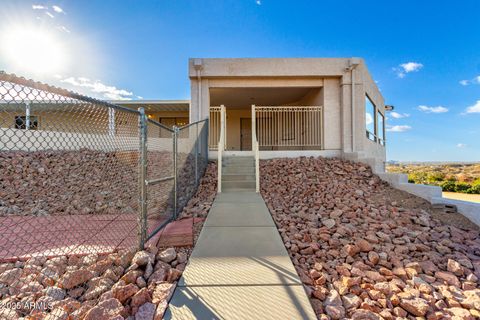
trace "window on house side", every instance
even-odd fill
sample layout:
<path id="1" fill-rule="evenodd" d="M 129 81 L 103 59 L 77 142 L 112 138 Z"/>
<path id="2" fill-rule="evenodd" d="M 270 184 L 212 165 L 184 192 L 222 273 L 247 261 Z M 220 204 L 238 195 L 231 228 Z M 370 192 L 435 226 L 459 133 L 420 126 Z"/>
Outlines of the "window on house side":
<path id="1" fill-rule="evenodd" d="M 18 129 L 27 129 L 27 120 L 26 116 L 15 116 L 15 128 Z M 38 128 L 38 117 L 36 116 L 31 116 L 29 117 L 30 121 L 29 130 L 37 130 Z"/>
<path id="2" fill-rule="evenodd" d="M 173 128 L 173 126 L 181 127 L 186 125 L 190 122 L 188 117 L 162 117 L 164 118 L 159 118 L 159 122 L 164 125 L 170 128 Z M 164 130 L 160 129 L 160 137 L 163 138 L 167 138 L 171 137 L 171 132 Z M 188 134 L 189 130 L 184 130 L 180 132 L 180 138 L 188 138 Z"/>
<path id="3" fill-rule="evenodd" d="M 377 113 L 377 123 L 378 127 L 377 128 L 377 132 L 378 140 L 381 145 L 385 145 L 385 125 L 384 116 L 379 110 Z"/>
<path id="4" fill-rule="evenodd" d="M 365 108 L 365 118 L 366 134 L 367 138 L 373 141 L 376 141 L 377 137 L 376 126 L 376 120 L 375 113 L 376 115 L 376 110 L 375 106 L 368 96 L 366 96 L 365 101 L 366 99 Z"/>

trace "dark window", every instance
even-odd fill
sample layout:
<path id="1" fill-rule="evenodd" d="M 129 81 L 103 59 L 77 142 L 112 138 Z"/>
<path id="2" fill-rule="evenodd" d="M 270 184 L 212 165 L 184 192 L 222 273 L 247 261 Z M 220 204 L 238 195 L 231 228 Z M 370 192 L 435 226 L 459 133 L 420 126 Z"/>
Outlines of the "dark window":
<path id="1" fill-rule="evenodd" d="M 25 116 L 15 116 L 15 128 L 18 129 L 27 129 L 27 117 Z M 30 122 L 29 127 L 30 130 L 37 130 L 38 128 L 38 117 L 36 116 L 30 116 L 29 119 Z"/>
<path id="2" fill-rule="evenodd" d="M 159 122 L 170 128 L 173 128 L 174 125 L 178 127 L 181 127 L 187 125 L 189 120 L 188 117 L 166 117 L 164 118 L 159 118 Z"/>
<path id="3" fill-rule="evenodd" d="M 159 118 L 159 122 L 164 125 L 170 128 L 173 128 L 173 126 L 181 127 L 186 125 L 190 122 L 188 117 L 166 117 L 164 118 Z M 166 130 L 161 130 L 160 133 L 160 137 L 163 138 L 167 138 L 171 137 L 171 133 Z M 189 130 L 185 129 L 180 132 L 180 138 L 188 138 L 188 134 Z"/>

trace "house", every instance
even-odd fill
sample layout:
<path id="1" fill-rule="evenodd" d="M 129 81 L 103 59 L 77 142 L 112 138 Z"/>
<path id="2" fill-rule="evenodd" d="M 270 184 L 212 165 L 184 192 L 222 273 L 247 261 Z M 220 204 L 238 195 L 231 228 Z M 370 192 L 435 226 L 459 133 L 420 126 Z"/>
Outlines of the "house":
<path id="1" fill-rule="evenodd" d="M 359 58 L 281 58 L 201 59 L 189 59 L 189 76 L 191 84 L 191 98 L 187 100 L 165 100 L 111 101 L 116 104 L 132 109 L 144 108 L 148 117 L 167 126 L 181 126 L 207 118 L 209 119 L 209 157 L 216 159 L 220 137 L 222 108 L 224 111 L 224 142 L 222 150 L 226 155 L 252 155 L 253 135 L 258 142 L 259 158 L 310 156 L 333 156 L 366 162 L 377 172 L 384 172 L 386 139 L 385 134 L 385 104 L 382 95 L 369 73 L 365 62 Z M 135 137 L 136 118 L 116 113 L 111 109 L 90 109 L 75 101 L 51 96 L 53 101 L 32 95 L 35 99 L 30 102 L 21 99 L 19 103 L 9 103 L 3 107 L 0 117 L 1 128 L 36 130 L 40 132 L 59 131 L 70 133 L 103 134 Z M 161 138 L 171 138 L 171 132 L 160 129 L 154 136 Z M 70 146 L 83 147 L 75 140 Z M 165 140 L 165 147 L 172 145 Z"/>
<path id="2" fill-rule="evenodd" d="M 189 59 L 189 76 L 191 84 L 191 99 L 175 101 L 113 101 L 118 104 L 132 108 L 143 106 L 149 116 L 166 125 L 181 125 L 206 118 L 210 118 L 209 131 L 209 157 L 216 158 L 220 131 L 220 107 L 225 106 L 225 155 L 252 155 L 252 123 L 255 123 L 260 158 L 311 156 L 335 156 L 368 163 L 378 172 L 383 172 L 386 158 L 385 115 L 385 102 L 364 61 L 358 58 L 263 58 L 219 59 L 215 58 L 199 59 Z"/>

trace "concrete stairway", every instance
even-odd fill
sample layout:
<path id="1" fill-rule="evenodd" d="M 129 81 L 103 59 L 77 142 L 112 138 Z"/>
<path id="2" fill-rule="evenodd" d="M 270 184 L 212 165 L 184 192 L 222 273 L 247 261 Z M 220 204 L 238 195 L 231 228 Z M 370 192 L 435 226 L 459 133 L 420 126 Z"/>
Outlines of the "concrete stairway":
<path id="1" fill-rule="evenodd" d="M 255 161 L 253 156 L 229 156 L 223 158 L 222 165 L 222 190 L 229 191 L 255 191 Z"/>

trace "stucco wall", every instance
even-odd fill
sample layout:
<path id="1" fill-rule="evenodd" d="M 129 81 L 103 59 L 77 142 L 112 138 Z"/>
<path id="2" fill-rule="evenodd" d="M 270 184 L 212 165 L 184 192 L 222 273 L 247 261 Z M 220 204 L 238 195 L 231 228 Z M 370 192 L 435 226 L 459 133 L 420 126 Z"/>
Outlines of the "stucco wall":
<path id="1" fill-rule="evenodd" d="M 365 93 L 369 95 L 379 110 L 384 114 L 384 101 L 363 60 L 355 59 L 359 64 L 354 68 L 355 78 L 352 85 L 351 58 L 304 58 L 281 59 L 201 59 L 202 65 L 200 69 L 195 69 L 192 58 L 189 62 L 189 74 L 191 81 L 192 96 L 190 113 L 192 121 L 208 117 L 208 108 L 210 104 L 209 88 L 276 87 L 322 87 L 321 95 L 304 97 L 304 99 L 314 105 L 322 105 L 324 109 L 324 147 L 328 150 L 341 150 L 343 155 L 349 155 L 350 159 L 358 160 L 362 159 L 382 164 L 385 160 L 385 148 L 380 145 L 372 145 L 365 137 Z M 352 116 L 352 86 L 356 87 L 353 98 L 354 107 Z M 233 139 L 229 131 L 226 139 Z M 233 130 L 239 133 L 239 126 Z"/>

